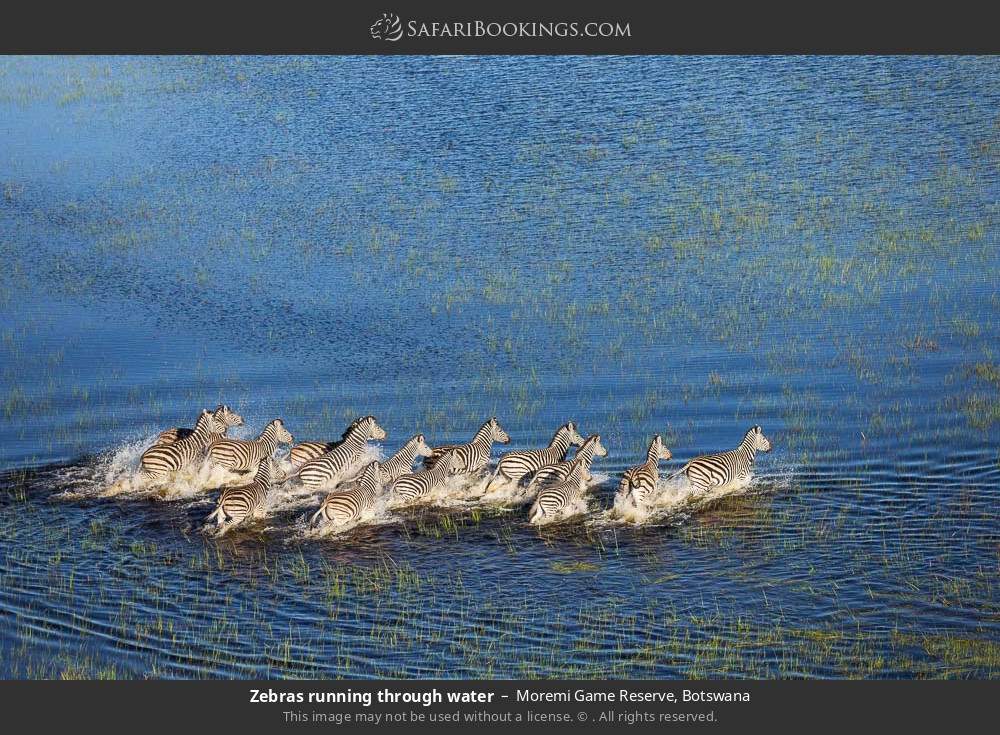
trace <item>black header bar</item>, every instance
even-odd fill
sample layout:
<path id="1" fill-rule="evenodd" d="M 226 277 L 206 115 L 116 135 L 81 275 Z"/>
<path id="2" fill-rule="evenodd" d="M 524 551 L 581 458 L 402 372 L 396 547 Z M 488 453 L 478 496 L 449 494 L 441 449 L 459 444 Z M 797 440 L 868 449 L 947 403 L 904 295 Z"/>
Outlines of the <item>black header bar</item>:
<path id="1" fill-rule="evenodd" d="M 4 53 L 99 53 L 166 54 L 202 53 L 273 54 L 570 54 L 813 53 L 996 53 L 1000 48 L 994 22 L 983 15 L 986 5 L 976 6 L 868 3 L 864 5 L 801 3 L 779 6 L 752 2 L 726 3 L 710 0 L 694 3 L 607 2 L 602 4 L 518 2 L 497 3 L 413 2 L 390 0 L 385 2 L 257 5 L 146 5 L 114 10 L 92 4 L 26 5 L 0 23 L 0 50 Z"/>

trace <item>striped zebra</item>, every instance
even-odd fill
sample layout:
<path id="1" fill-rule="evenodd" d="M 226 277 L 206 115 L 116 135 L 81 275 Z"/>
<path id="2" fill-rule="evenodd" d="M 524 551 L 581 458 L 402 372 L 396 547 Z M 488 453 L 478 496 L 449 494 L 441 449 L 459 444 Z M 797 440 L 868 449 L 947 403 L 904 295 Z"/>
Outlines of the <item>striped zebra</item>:
<path id="1" fill-rule="evenodd" d="M 379 463 L 374 461 L 366 466 L 357 481 L 347 488 L 335 490 L 326 496 L 320 507 L 310 519 L 310 527 L 316 528 L 329 523 L 343 525 L 357 520 L 365 510 L 372 508 L 383 487 Z"/>
<path id="2" fill-rule="evenodd" d="M 544 488 L 539 493 L 529 512 L 529 522 L 533 524 L 539 524 L 547 520 L 552 520 L 563 514 L 566 508 L 583 496 L 589 473 L 583 458 L 575 458 L 570 464 L 570 469 L 565 479 Z"/>
<path id="3" fill-rule="evenodd" d="M 572 470 L 575 461 L 581 459 L 587 474 L 585 479 L 589 482 L 592 478 L 589 471 L 594 457 L 607 457 L 607 451 L 601 442 L 601 436 L 596 434 L 588 437 L 577 451 L 573 460 L 565 460 L 545 466 L 536 471 L 529 484 L 525 494 L 529 498 L 537 493 L 543 488 L 564 481 Z"/>
<path id="4" fill-rule="evenodd" d="M 355 419 L 345 430 L 339 440 L 329 442 L 315 441 L 309 441 L 303 442 L 292 447 L 290 451 L 289 459 L 294 468 L 299 466 L 312 459 L 313 459 L 333 450 L 341 444 L 351 431 L 361 419 Z"/>
<path id="5" fill-rule="evenodd" d="M 147 480 L 162 480 L 169 474 L 203 457 L 204 451 L 213 434 L 222 434 L 226 428 L 221 419 L 217 418 L 207 410 L 203 410 L 191 434 L 171 444 L 150 446 L 142 455 L 140 461 L 140 476 Z"/>
<path id="6" fill-rule="evenodd" d="M 570 446 L 581 447 L 585 441 L 578 432 L 573 422 L 569 422 L 558 429 L 547 447 L 542 449 L 508 452 L 501 455 L 493 478 L 487 486 L 486 491 L 489 491 L 494 482 L 500 481 L 519 482 L 533 474 L 541 468 L 554 463 L 564 461 Z"/>
<path id="7" fill-rule="evenodd" d="M 360 419 L 348 430 L 347 435 L 341 443 L 332 450 L 308 461 L 298 469 L 297 475 L 302 484 L 311 487 L 331 484 L 335 485 L 345 479 L 347 475 L 354 467 L 362 452 L 367 441 L 385 439 L 386 433 L 373 416 L 367 416 Z"/>
<path id="8" fill-rule="evenodd" d="M 455 451 L 449 451 L 440 457 L 432 469 L 426 469 L 401 475 L 391 484 L 391 496 L 394 503 L 403 504 L 411 502 L 426 495 L 441 485 L 450 477 L 458 473 L 461 468 L 460 461 Z"/>
<path id="9" fill-rule="evenodd" d="M 648 447 L 646 463 L 627 469 L 624 473 L 619 486 L 618 495 L 624 497 L 630 493 L 634 501 L 638 504 L 643 502 L 655 488 L 659 475 L 658 469 L 660 460 L 668 460 L 672 458 L 672 452 L 664 446 L 660 435 L 656 435 Z"/>
<path id="10" fill-rule="evenodd" d="M 220 439 L 209 446 L 208 455 L 211 462 L 234 472 L 245 472 L 256 468 L 263 459 L 272 457 L 279 443 L 292 443 L 293 437 L 284 425 L 282 419 L 278 418 L 269 423 L 257 438 L 252 440 L 228 439 Z"/>
<path id="11" fill-rule="evenodd" d="M 162 431 L 153 442 L 153 446 L 172 444 L 181 439 L 189 436 L 193 433 L 193 429 L 182 427 L 174 427 Z M 212 413 L 216 418 L 221 419 L 227 430 L 232 427 L 238 427 L 244 425 L 244 419 L 227 405 L 219 404 Z M 220 434 L 213 434 L 212 441 L 225 437 L 225 430 Z"/>
<path id="12" fill-rule="evenodd" d="M 263 508 L 271 486 L 273 474 L 272 461 L 269 456 L 259 461 L 257 470 L 251 484 L 225 489 L 219 497 L 216 510 L 206 518 L 206 522 L 215 522 L 220 535 L 233 526 L 237 525 Z"/>
<path id="13" fill-rule="evenodd" d="M 751 473 L 757 451 L 770 452 L 773 447 L 758 424 L 748 430 L 739 446 L 732 450 L 699 456 L 691 460 L 669 479 L 684 473 L 693 486 L 700 491 L 723 487 L 735 482 L 747 479 Z"/>
<path id="14" fill-rule="evenodd" d="M 433 448 L 431 455 L 425 457 L 423 464 L 426 469 L 432 469 L 444 454 L 453 450 L 457 456 L 459 469 L 458 474 L 465 474 L 478 472 L 489 464 L 493 442 L 500 442 L 508 445 L 511 441 L 508 434 L 500 426 L 495 416 L 483 424 L 469 443 L 456 445 L 445 445 Z"/>
<path id="15" fill-rule="evenodd" d="M 431 448 L 427 445 L 423 434 L 418 434 L 413 437 L 398 451 L 390 458 L 380 464 L 383 483 L 387 486 L 402 475 L 412 472 L 414 460 L 418 456 L 426 457 L 432 452 Z"/>

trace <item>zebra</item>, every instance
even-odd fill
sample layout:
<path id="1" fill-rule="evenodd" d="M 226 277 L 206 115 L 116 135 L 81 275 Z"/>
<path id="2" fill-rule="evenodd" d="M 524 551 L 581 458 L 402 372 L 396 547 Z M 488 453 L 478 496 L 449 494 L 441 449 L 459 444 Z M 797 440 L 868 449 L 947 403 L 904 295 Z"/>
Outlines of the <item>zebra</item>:
<path id="1" fill-rule="evenodd" d="M 772 448 L 770 441 L 763 433 L 761 426 L 755 425 L 748 430 L 739 446 L 732 450 L 699 456 L 689 461 L 676 473 L 670 479 L 684 473 L 693 486 L 700 491 L 723 487 L 735 481 L 742 481 L 749 477 L 758 451 L 770 452 Z"/>
<path id="2" fill-rule="evenodd" d="M 581 497 L 585 489 L 589 473 L 584 458 L 575 458 L 570 464 L 570 468 L 565 478 L 560 481 L 541 490 L 529 512 L 529 522 L 533 524 L 539 524 L 548 519 L 552 519 L 561 514 L 568 506 Z"/>
<path id="3" fill-rule="evenodd" d="M 650 444 L 647 453 L 646 463 L 626 469 L 620 482 L 618 493 L 621 498 L 630 493 L 634 501 L 638 504 L 643 502 L 654 489 L 659 478 L 658 466 L 660 460 L 669 460 L 673 457 L 671 451 L 663 445 L 662 437 L 656 434 Z"/>
<path id="4" fill-rule="evenodd" d="M 153 442 L 153 446 L 171 444 L 192 434 L 194 430 L 183 427 L 174 427 L 162 431 Z M 232 427 L 238 427 L 244 424 L 243 417 L 224 404 L 219 404 L 213 412 L 214 417 L 221 419 L 227 430 Z M 225 436 L 225 430 L 220 434 L 213 434 L 212 438 L 213 442 Z"/>
<path id="5" fill-rule="evenodd" d="M 261 460 L 272 457 L 279 443 L 291 443 L 294 437 L 284 426 L 282 419 L 278 418 L 268 424 L 256 440 L 220 439 L 209 446 L 208 454 L 210 461 L 233 472 L 245 472 L 258 466 Z"/>
<path id="6" fill-rule="evenodd" d="M 380 465 L 383 483 L 388 485 L 404 474 L 412 472 L 414 459 L 418 456 L 427 456 L 431 454 L 431 448 L 427 445 L 423 434 L 417 434 L 404 444 L 404 446 L 391 457 Z"/>
<path id="7" fill-rule="evenodd" d="M 574 422 L 568 422 L 559 428 L 546 448 L 533 450 L 507 452 L 501 455 L 496 469 L 496 473 L 487 486 L 486 491 L 497 481 L 511 481 L 516 483 L 533 474 L 542 467 L 565 460 L 570 446 L 581 447 L 585 441 L 578 432 Z"/>
<path id="8" fill-rule="evenodd" d="M 339 440 L 329 442 L 313 441 L 306 441 L 291 447 L 289 459 L 294 468 L 299 466 L 310 460 L 320 456 L 331 451 L 341 444 L 360 419 L 355 419 L 345 430 Z"/>
<path id="9" fill-rule="evenodd" d="M 252 484 L 225 489 L 219 497 L 216 510 L 206 518 L 206 522 L 215 522 L 220 535 L 230 528 L 240 523 L 260 510 L 266 501 L 272 481 L 273 471 L 271 457 L 260 459 Z"/>
<path id="10" fill-rule="evenodd" d="M 370 439 L 381 440 L 386 438 L 386 433 L 373 416 L 367 416 L 360 419 L 348 430 L 347 435 L 341 443 L 332 450 L 308 461 L 298 469 L 297 476 L 303 485 L 314 487 L 331 483 L 335 485 L 344 479 L 346 474 L 350 471 L 360 456 L 366 442 Z"/>
<path id="11" fill-rule="evenodd" d="M 478 472 L 489 464 L 492 446 L 494 442 L 509 444 L 511 440 L 509 435 L 500 426 L 495 416 L 483 424 L 469 443 L 456 445 L 445 445 L 433 448 L 432 453 L 424 459 L 423 464 L 426 469 L 432 469 L 444 454 L 450 451 L 454 451 L 458 457 L 459 474 L 465 474 Z"/>
<path id="12" fill-rule="evenodd" d="M 587 473 L 586 480 L 590 481 L 592 477 L 589 470 L 594 457 L 607 457 L 607 451 L 601 442 L 601 436 L 596 434 L 588 437 L 583 444 L 577 451 L 573 460 L 566 460 L 548 465 L 539 469 L 532 478 L 525 493 L 529 498 L 543 488 L 565 480 L 573 468 L 573 463 L 577 460 L 581 460 Z"/>
<path id="13" fill-rule="evenodd" d="M 222 434 L 226 428 L 221 419 L 205 409 L 200 415 L 191 435 L 166 445 L 154 445 L 145 450 L 140 459 L 140 475 L 147 480 L 157 480 L 165 478 L 169 473 L 178 470 L 203 456 L 204 450 L 213 434 Z"/>
<path id="14" fill-rule="evenodd" d="M 432 469 L 426 469 L 401 475 L 391 485 L 392 500 L 401 504 L 411 502 L 426 495 L 446 481 L 448 477 L 457 474 L 461 467 L 457 452 L 449 451 L 440 457 Z"/>
<path id="15" fill-rule="evenodd" d="M 317 511 L 310 519 L 310 526 L 315 529 L 324 524 L 331 523 L 342 525 L 357 520 L 363 511 L 372 508 L 383 487 L 381 474 L 378 461 L 373 461 L 365 467 L 356 483 L 347 488 L 336 490 L 327 495 Z"/>

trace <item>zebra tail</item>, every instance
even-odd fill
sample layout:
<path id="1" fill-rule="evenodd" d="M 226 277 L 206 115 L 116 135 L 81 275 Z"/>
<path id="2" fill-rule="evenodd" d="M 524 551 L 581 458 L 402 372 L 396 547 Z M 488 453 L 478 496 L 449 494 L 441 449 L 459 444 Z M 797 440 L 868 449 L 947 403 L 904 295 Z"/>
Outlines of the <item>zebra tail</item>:
<path id="1" fill-rule="evenodd" d="M 322 509 L 318 509 L 310 518 L 309 523 L 309 527 L 314 530 L 319 528 L 320 524 L 319 521 L 321 514 Z"/>
<path id="2" fill-rule="evenodd" d="M 495 482 L 501 479 L 501 474 L 498 468 L 496 472 L 491 478 L 488 482 L 484 491 L 486 493 L 488 493 Z"/>
<path id="3" fill-rule="evenodd" d="M 689 468 L 690 462 L 684 465 L 676 472 L 668 476 L 665 480 L 667 482 L 671 481 L 682 474 Z"/>

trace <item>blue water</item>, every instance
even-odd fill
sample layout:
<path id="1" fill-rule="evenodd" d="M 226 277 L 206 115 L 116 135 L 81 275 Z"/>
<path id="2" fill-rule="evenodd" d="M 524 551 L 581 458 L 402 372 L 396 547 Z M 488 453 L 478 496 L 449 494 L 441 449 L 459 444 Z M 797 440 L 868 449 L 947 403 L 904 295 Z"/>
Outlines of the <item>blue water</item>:
<path id="1" fill-rule="evenodd" d="M 0 485 L 0 670 L 8 676 L 730 676 L 993 676 L 997 674 L 1000 417 L 997 220 L 1000 173 L 1000 63 L 991 58 L 94 58 L 0 59 L 0 403 Z M 525 509 L 472 504 L 400 515 L 340 539 L 309 540 L 297 533 L 298 507 L 218 543 L 196 532 L 216 492 L 167 501 L 95 497 L 163 427 L 191 424 L 198 411 L 223 400 L 247 418 L 247 437 L 280 415 L 298 439 L 335 439 L 357 415 L 374 414 L 389 432 L 386 455 L 419 430 L 434 444 L 466 440 L 488 416 L 498 415 L 515 448 L 540 446 L 568 419 L 609 447 L 587 514 L 552 531 L 528 526 Z M 622 470 L 641 461 L 651 435 L 661 432 L 674 455 L 664 474 L 699 453 L 734 447 L 751 424 L 761 424 L 776 448 L 759 459 L 755 483 L 746 493 L 625 525 L 605 517 Z M 397 569 L 376 591 L 359 581 L 331 597 L 331 573 Z"/>

